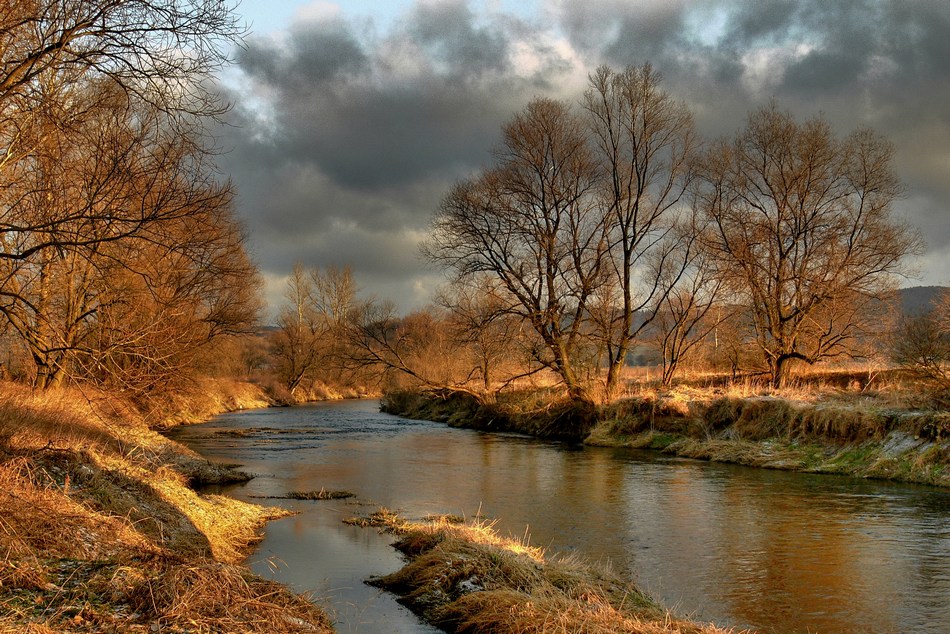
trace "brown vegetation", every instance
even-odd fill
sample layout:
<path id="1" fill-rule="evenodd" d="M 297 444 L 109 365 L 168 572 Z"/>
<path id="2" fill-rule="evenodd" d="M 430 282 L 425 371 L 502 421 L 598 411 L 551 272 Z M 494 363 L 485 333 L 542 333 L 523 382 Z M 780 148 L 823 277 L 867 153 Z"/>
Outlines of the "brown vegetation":
<path id="1" fill-rule="evenodd" d="M 491 431 L 514 431 L 542 437 L 599 445 L 651 448 L 688 457 L 764 467 L 861 476 L 950 486 L 950 416 L 908 372 L 893 371 L 876 373 L 847 371 L 797 377 L 796 385 L 779 391 L 759 382 L 733 383 L 708 377 L 704 384 L 682 384 L 671 388 L 639 386 L 639 393 L 595 407 L 580 408 L 558 389 L 508 393 L 488 405 L 460 396 L 398 392 L 387 395 L 382 404 L 387 412 Z"/>
<path id="2" fill-rule="evenodd" d="M 0 548 L 0 631 L 7 632 L 149 632 L 158 626 L 174 631 L 293 632 L 330 630 L 326 617 L 308 600 L 251 574 L 238 565 L 263 522 L 282 513 L 219 496 L 197 494 L 188 482 L 234 477 L 154 432 L 121 401 L 97 392 L 54 390 L 37 393 L 21 386 L 5 384 L 0 386 Z"/>
<path id="3" fill-rule="evenodd" d="M 225 110 L 208 79 L 226 62 L 228 46 L 242 33 L 236 17 L 227 3 L 172 0 L 40 0 L 8 3 L 0 11 L 0 205 L 0 332 L 9 351 L 3 373 L 45 388 L 83 380 L 144 398 L 188 383 L 214 343 L 247 330 L 257 318 L 256 270 L 244 251 L 243 229 L 232 214 L 232 186 L 218 174 L 206 123 Z"/>
<path id="4" fill-rule="evenodd" d="M 774 104 L 750 114 L 746 128 L 731 142 L 719 142 L 703 162 L 698 206 L 711 225 L 702 239 L 709 249 L 716 276 L 734 286 L 734 302 L 749 309 L 754 327 L 756 345 L 768 367 L 773 387 L 783 387 L 788 379 L 788 362 L 797 360 L 812 364 L 824 359 L 854 355 L 855 337 L 868 330 L 876 310 L 902 271 L 902 259 L 920 245 L 916 234 L 892 216 L 891 205 L 902 188 L 891 166 L 893 147 L 870 129 L 858 131 L 843 139 L 836 138 L 827 122 L 818 118 L 800 124 Z"/>
<path id="5" fill-rule="evenodd" d="M 786 385 L 792 364 L 868 356 L 868 342 L 885 334 L 887 298 L 905 258 L 920 246 L 916 233 L 893 217 L 892 204 L 902 188 L 891 167 L 892 149 L 886 140 L 866 129 L 839 140 L 821 117 L 800 123 L 774 105 L 752 113 L 734 141 L 720 141 L 705 152 L 694 132 L 690 112 L 661 89 L 659 76 L 647 65 L 617 72 L 603 67 L 593 74 L 579 112 L 567 102 L 534 99 L 505 126 L 491 166 L 453 188 L 442 201 L 423 253 L 453 275 L 454 283 L 491 288 L 493 312 L 523 326 L 511 348 L 531 351 L 523 376 L 544 368 L 557 375 L 571 399 L 589 403 L 614 397 L 622 388 L 622 376 L 632 357 L 650 348 L 663 368 L 663 383 L 669 387 L 687 356 L 730 364 L 733 374 L 752 369 L 767 373 L 774 388 Z"/>
<path id="6" fill-rule="evenodd" d="M 436 517 L 420 522 L 408 522 L 384 510 L 365 520 L 365 525 L 379 526 L 400 536 L 395 546 L 409 558 L 409 563 L 397 573 L 370 580 L 372 584 L 395 592 L 403 603 L 426 620 L 449 632 L 506 634 L 587 632 L 593 634 L 724 633 L 728 631 L 711 625 L 700 625 L 673 616 L 631 584 L 614 575 L 608 568 L 591 566 L 574 558 L 550 557 L 524 540 L 500 537 L 493 529 L 492 524 L 481 520 L 465 523 L 449 518 Z"/>

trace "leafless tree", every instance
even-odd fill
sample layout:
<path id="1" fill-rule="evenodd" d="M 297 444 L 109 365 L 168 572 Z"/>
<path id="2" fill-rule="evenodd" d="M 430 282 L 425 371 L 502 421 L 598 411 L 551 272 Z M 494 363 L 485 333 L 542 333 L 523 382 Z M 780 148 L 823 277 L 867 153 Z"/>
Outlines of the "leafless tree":
<path id="1" fill-rule="evenodd" d="M 203 85 L 226 63 L 229 47 L 242 36 L 243 31 L 231 3 L 220 0 L 11 0 L 0 7 L 0 112 L 8 118 L 13 98 L 46 98 L 36 90 L 54 76 L 58 82 L 71 83 L 94 77 L 106 77 L 125 91 L 169 113 L 205 116 L 221 113 L 222 105 Z"/>
<path id="2" fill-rule="evenodd" d="M 200 351 L 220 337 L 243 331 L 257 318 L 256 271 L 244 253 L 244 234 L 231 213 L 231 184 L 219 180 L 203 125 L 225 107 L 207 87 L 210 79 L 226 60 L 227 48 L 242 35 L 231 5 L 215 0 L 19 0 L 0 7 L 0 312 L 31 354 L 36 370 L 36 384 L 44 388 L 78 375 L 144 391 L 193 365 Z"/>
<path id="3" fill-rule="evenodd" d="M 933 383 L 941 390 L 950 389 L 950 292 L 944 292 L 936 298 L 932 307 L 923 313 L 903 316 L 899 321 L 894 335 L 891 353 L 894 361 L 913 372 L 919 377 Z"/>
<path id="4" fill-rule="evenodd" d="M 649 326 L 685 271 L 685 260 L 674 253 L 679 247 L 677 241 L 667 239 L 676 218 L 676 210 L 692 181 L 698 141 L 689 109 L 660 88 L 661 78 L 649 64 L 617 72 L 603 66 L 590 77 L 590 88 L 585 95 L 584 105 L 589 117 L 598 166 L 598 182 L 609 228 L 608 257 L 615 295 L 606 305 L 609 322 L 601 325 L 607 359 L 606 393 L 611 394 L 615 390 L 632 344 Z"/>
<path id="5" fill-rule="evenodd" d="M 740 284 L 736 300 L 751 311 L 757 343 L 768 366 L 773 386 L 780 387 L 786 382 L 789 361 L 816 362 L 825 358 L 848 354 L 855 335 L 860 331 L 865 307 L 878 300 L 901 271 L 904 257 L 919 246 L 915 233 L 892 216 L 892 204 L 902 189 L 891 167 L 892 146 L 870 130 L 860 130 L 843 139 L 836 138 L 827 122 L 819 117 L 800 124 L 773 104 L 750 115 L 746 128 L 731 142 L 720 142 L 707 156 L 699 205 L 714 228 L 707 243 L 721 278 Z"/>
<path id="6" fill-rule="evenodd" d="M 705 229 L 695 214 L 684 215 L 669 236 L 673 246 L 658 251 L 659 261 L 653 274 L 661 286 L 660 299 L 652 325 L 662 362 L 662 384 L 669 387 L 686 357 L 699 349 L 705 340 L 729 315 L 719 302 L 726 282 L 715 274 L 701 239 Z"/>
<path id="7" fill-rule="evenodd" d="M 288 279 L 285 303 L 278 316 L 278 329 L 272 339 L 276 373 L 293 396 L 301 385 L 319 380 L 331 382 L 341 377 L 330 375 L 342 365 L 346 354 L 345 325 L 356 305 L 357 287 L 350 269 L 333 267 L 308 269 L 298 262 Z"/>
<path id="8" fill-rule="evenodd" d="M 523 321 L 511 310 L 511 298 L 496 279 L 484 275 L 455 281 L 439 293 L 437 300 L 447 311 L 447 319 L 455 340 L 466 345 L 480 379 L 484 400 L 493 400 L 494 394 L 520 380 L 538 372 L 542 367 L 531 361 L 530 348 L 523 332 Z"/>
<path id="9" fill-rule="evenodd" d="M 351 312 L 346 324 L 347 362 L 351 369 L 367 372 L 389 388 L 412 386 L 419 389 L 441 393 L 460 392 L 470 394 L 481 401 L 485 394 L 471 385 L 477 369 L 471 362 L 465 344 L 457 339 L 445 315 L 433 308 L 416 311 L 404 317 L 398 315 L 393 303 L 368 300 L 358 304 Z"/>
<path id="10" fill-rule="evenodd" d="M 279 312 L 277 323 L 278 327 L 273 340 L 273 350 L 277 374 L 292 396 L 307 376 L 313 372 L 320 355 L 319 345 L 326 325 L 314 304 L 314 291 L 311 277 L 301 263 L 296 263 L 288 279 L 285 295 L 286 302 Z"/>
<path id="11" fill-rule="evenodd" d="M 115 321 L 125 332 L 104 325 L 124 305 L 133 311 L 178 302 L 173 313 L 193 320 L 169 319 L 166 324 L 191 331 L 185 339 L 196 350 L 196 335 L 211 338 L 244 328 L 256 314 L 255 271 L 243 251 L 243 233 L 232 216 L 230 184 L 220 181 L 202 146 L 181 132 L 164 127 L 164 116 L 149 104 L 136 107 L 112 83 L 93 83 L 58 87 L 76 107 L 70 117 L 61 117 L 54 101 L 48 105 L 53 112 L 36 111 L 29 132 L 38 136 L 30 143 L 31 151 L 4 171 L 0 197 L 0 313 L 21 338 L 36 364 L 36 384 L 41 387 L 55 385 L 78 372 L 103 378 L 107 366 L 118 370 L 127 365 L 104 362 L 104 355 L 127 354 L 146 339 L 132 324 L 154 329 L 146 317 Z M 167 330 L 152 339 L 169 343 L 161 352 L 153 346 L 139 346 L 137 368 L 151 372 L 168 365 L 176 339 Z M 166 314 L 155 307 L 154 315 Z"/>
<path id="12" fill-rule="evenodd" d="M 546 99 L 534 100 L 504 128 L 502 145 L 495 153 L 496 166 L 475 179 L 458 184 L 444 199 L 437 214 L 432 237 L 424 250 L 430 259 L 451 268 L 459 277 L 487 274 L 494 276 L 513 300 L 509 309 L 535 331 L 542 345 L 535 350 L 537 362 L 556 371 L 574 399 L 590 400 L 589 390 L 578 367 L 577 352 L 583 341 L 589 301 L 602 281 L 608 230 L 593 191 L 596 186 L 596 167 L 583 123 L 566 104 Z"/>

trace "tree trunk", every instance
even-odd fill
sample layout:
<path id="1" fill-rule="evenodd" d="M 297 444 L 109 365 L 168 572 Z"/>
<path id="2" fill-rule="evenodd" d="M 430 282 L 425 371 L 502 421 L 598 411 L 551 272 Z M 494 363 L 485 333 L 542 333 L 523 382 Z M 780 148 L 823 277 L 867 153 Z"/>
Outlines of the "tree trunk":
<path id="1" fill-rule="evenodd" d="M 788 376 L 788 363 L 792 357 L 785 355 L 779 355 L 774 361 L 772 365 L 771 387 L 774 389 L 780 389 L 786 387 Z"/>

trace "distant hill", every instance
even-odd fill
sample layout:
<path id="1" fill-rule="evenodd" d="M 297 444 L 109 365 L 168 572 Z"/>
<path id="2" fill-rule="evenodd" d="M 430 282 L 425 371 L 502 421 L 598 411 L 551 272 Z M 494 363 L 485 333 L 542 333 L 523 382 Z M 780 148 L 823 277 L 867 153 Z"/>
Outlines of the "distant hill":
<path id="1" fill-rule="evenodd" d="M 950 287 L 938 286 L 918 286 L 908 288 L 900 289 L 898 293 L 902 313 L 906 315 L 919 315 L 927 312 L 932 308 L 934 302 L 941 293 L 950 292 Z"/>

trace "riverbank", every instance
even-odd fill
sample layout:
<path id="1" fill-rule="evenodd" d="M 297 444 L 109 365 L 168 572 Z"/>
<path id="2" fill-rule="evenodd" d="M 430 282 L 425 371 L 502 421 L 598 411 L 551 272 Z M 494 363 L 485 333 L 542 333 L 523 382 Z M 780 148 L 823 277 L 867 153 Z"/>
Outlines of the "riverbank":
<path id="1" fill-rule="evenodd" d="M 352 523 L 378 527 L 399 536 L 394 546 L 408 558 L 406 566 L 392 574 L 370 580 L 371 584 L 398 594 L 401 602 L 426 621 L 448 632 L 463 634 L 512 634 L 570 632 L 585 632 L 591 634 L 648 634 L 671 633 L 694 634 L 724 634 L 729 631 L 712 625 L 695 623 L 674 616 L 633 585 L 611 573 L 609 569 L 590 565 L 575 558 L 553 558 L 523 540 L 500 537 L 490 524 L 480 520 L 467 523 L 460 518 L 441 516 L 421 521 L 408 521 L 386 510 L 381 510 L 366 518 L 355 518 Z"/>
<path id="2" fill-rule="evenodd" d="M 331 632 L 329 618 L 305 597 L 295 595 L 281 585 L 261 579 L 239 564 L 267 520 L 283 515 L 282 511 L 241 502 L 224 496 L 198 494 L 194 484 L 240 480 L 248 476 L 218 467 L 150 429 L 150 423 L 122 401 L 106 394 L 61 390 L 36 393 L 20 385 L 5 383 L 0 385 L 0 544 L 4 557 L 0 564 L 0 632 L 232 632 Z"/>
<path id="3" fill-rule="evenodd" d="M 408 392 L 388 394 L 383 403 L 384 412 L 488 431 L 511 431 L 546 438 L 593 445 L 652 449 L 679 456 L 766 468 L 847 475 L 950 487 L 950 412 L 932 408 L 895 405 L 894 400 L 862 392 L 829 391 L 808 396 L 759 393 L 728 395 L 719 390 L 683 388 L 619 400 L 603 406 L 577 405 L 561 399 L 555 391 L 539 391 L 501 396 L 493 404 L 480 403 L 466 394 L 432 395 Z"/>

